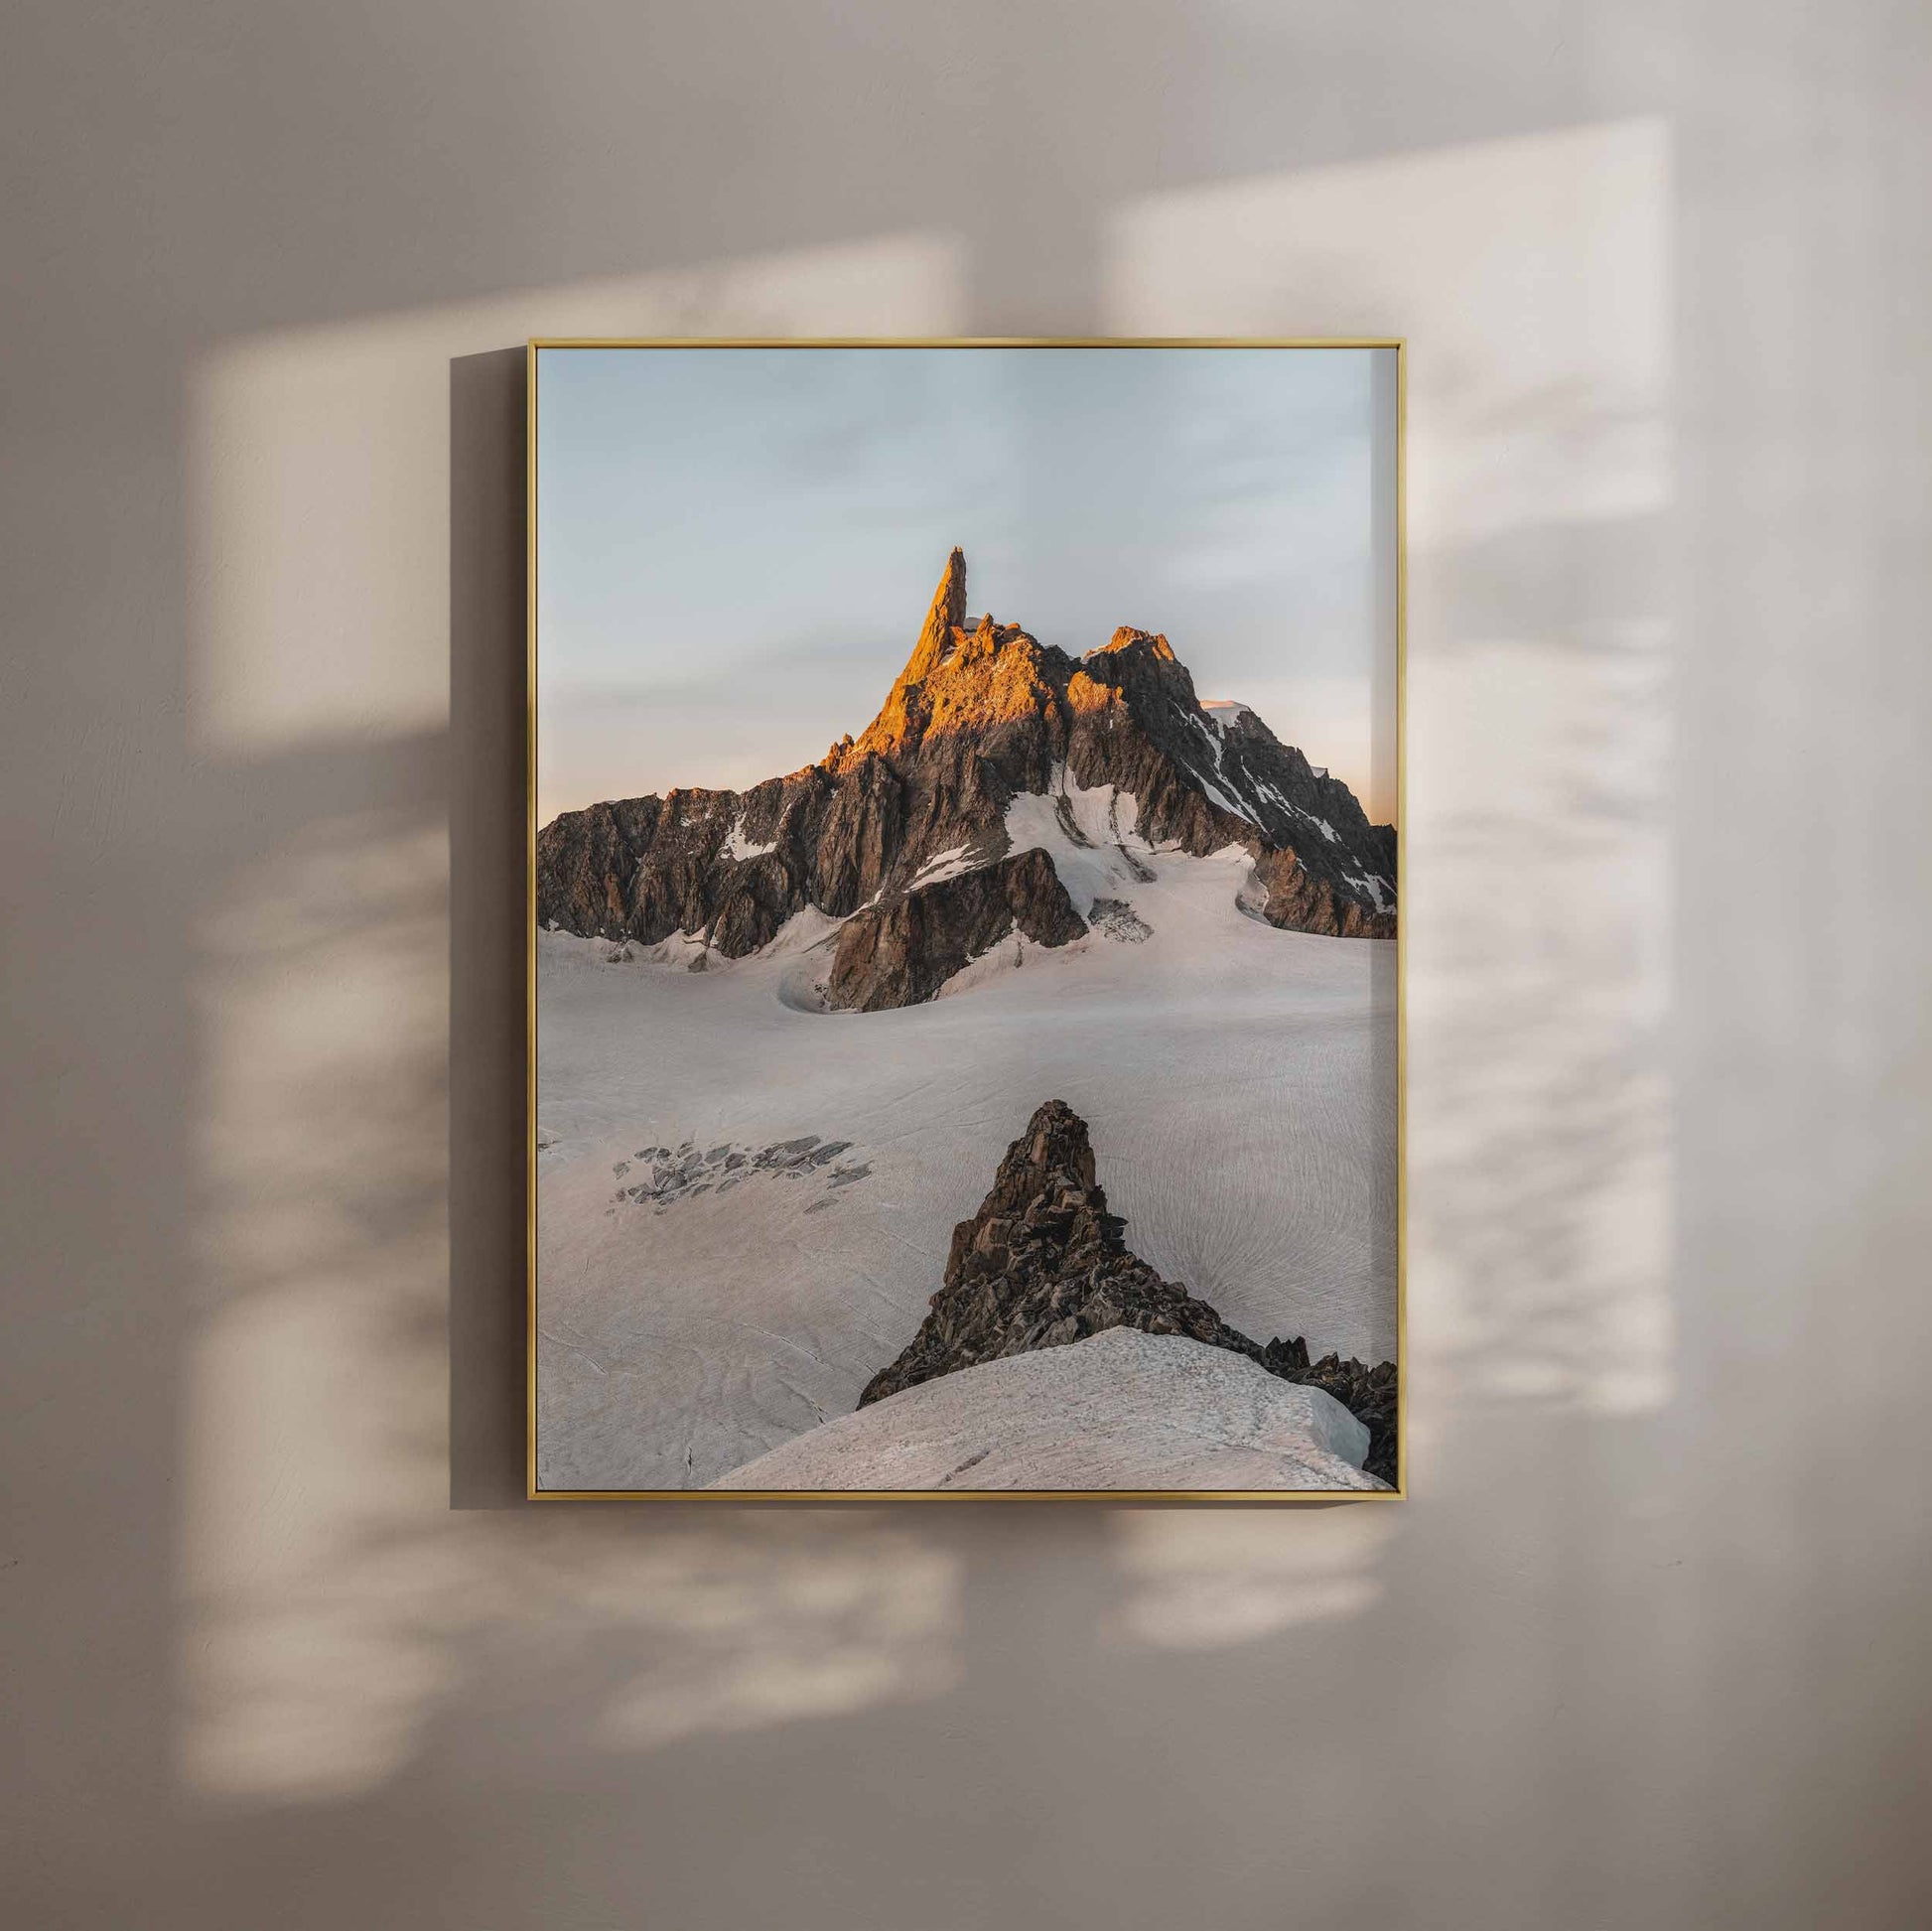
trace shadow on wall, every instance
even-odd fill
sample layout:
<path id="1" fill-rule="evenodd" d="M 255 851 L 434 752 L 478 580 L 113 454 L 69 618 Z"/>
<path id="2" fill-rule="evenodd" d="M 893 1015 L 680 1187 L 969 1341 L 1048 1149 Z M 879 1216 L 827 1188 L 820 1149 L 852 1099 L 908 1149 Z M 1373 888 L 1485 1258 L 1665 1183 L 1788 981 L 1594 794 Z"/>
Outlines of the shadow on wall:
<path id="1" fill-rule="evenodd" d="M 187 1379 L 176 1773 L 235 1861 L 273 1860 L 294 1828 L 262 1814 L 325 1809 L 346 1830 L 458 1800 L 517 1828 L 473 1833 L 463 1870 L 399 1875 L 387 1906 L 487 1914 L 524 1884 L 533 1832 L 567 1848 L 620 1799 L 604 1762 L 624 1755 L 623 1811 L 650 1810 L 659 1911 L 763 1914 L 754 1875 L 680 1860 L 700 1802 L 759 1817 L 767 1874 L 877 1803 L 898 1836 L 893 1868 L 959 1864 L 957 1813 L 1036 1819 L 984 1898 L 1062 1895 L 1079 1873 L 1067 1845 L 1109 1844 L 1101 1901 L 1186 1918 L 1188 1876 L 1216 1843 L 1273 1841 L 1285 1816 L 1328 1847 L 1364 1911 L 1390 1904 L 1372 1855 L 1393 1807 L 1418 1805 L 1416 1856 L 1447 1855 L 1477 1809 L 1549 1796 L 1590 1811 L 1602 1843 L 1655 1838 L 1673 1791 L 1522 1749 L 1549 1698 L 1621 1703 L 1661 1734 L 1683 1718 L 1638 1694 L 1645 1618 L 1589 1622 L 1596 1676 L 1578 1681 L 1555 1558 L 1568 1499 L 1608 1476 L 1642 1492 L 1652 1451 L 1618 1423 L 1669 1394 L 1661 964 L 1664 427 L 1667 146 L 1649 121 L 1221 185 L 1121 205 L 1099 235 L 1099 328 L 1114 333 L 1402 334 L 1411 337 L 1410 1362 L 1414 1510 L 673 1511 L 522 1506 L 521 350 L 528 333 L 945 334 L 975 325 L 963 244 L 931 232 L 236 342 L 209 359 L 195 387 L 197 724 L 207 756 L 248 766 L 281 803 L 200 915 L 199 1293 Z M 1109 1766 L 1130 1749 L 1163 1752 L 1163 1782 L 1214 1793 L 1164 1845 L 1122 1841 Z M 1562 1851 L 1469 1880 L 1501 1923 L 1530 1922 L 1566 1879 Z M 1507 1489 L 1529 1455 L 1546 1475 L 1534 1496 L 1451 1532 L 1430 1498 Z M 812 1866 L 816 1899 L 877 1917 L 865 1870 Z M 1357 1742 L 1365 1709 L 1405 1711 L 1406 1764 Z M 951 1754 L 936 1773 L 910 1710 L 933 1705 Z M 1480 1587 L 1484 1564 L 1531 1580 L 1503 1603 Z M 630 1881 L 608 1851 L 586 1894 Z M 952 1921 L 972 1921 L 973 1879 L 949 1887 Z M 758 1757 L 719 1755 L 719 1737 L 761 1734 Z M 1285 1760 L 1288 1731 L 1339 1740 Z M 1640 1511 L 1618 1534 L 1638 1551 L 1652 1532 Z"/>
<path id="2" fill-rule="evenodd" d="M 1110 325 L 1124 333 L 1265 332 L 1289 314 L 1311 333 L 1370 330 L 1410 336 L 1408 916 L 1410 1019 L 1410 1324 L 1416 1451 L 1430 1454 L 1439 1366 L 1455 1392 L 1619 1414 L 1653 1408 L 1669 1394 L 1667 1107 L 1662 1060 L 1669 890 L 1664 826 L 1670 659 L 1662 524 L 1668 506 L 1669 147 L 1662 124 L 1641 120 L 1156 196 L 1117 213 L 1107 253 Z"/>

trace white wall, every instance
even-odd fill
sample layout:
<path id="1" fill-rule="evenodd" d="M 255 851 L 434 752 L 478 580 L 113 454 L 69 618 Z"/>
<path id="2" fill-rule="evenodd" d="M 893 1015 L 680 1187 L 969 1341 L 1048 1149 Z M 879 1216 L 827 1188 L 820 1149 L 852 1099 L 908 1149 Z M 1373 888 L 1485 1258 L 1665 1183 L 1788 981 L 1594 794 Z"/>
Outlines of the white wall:
<path id="1" fill-rule="evenodd" d="M 18 1732 L 7 1864 L 21 1922 L 80 1927 L 1126 1926 L 1910 1926 L 1928 1917 L 1927 1471 L 1930 689 L 1927 14 L 1887 5 L 856 5 L 30 4 L 5 63 L 5 752 L 6 1653 Z M 1396 1511 L 531 1509 L 520 1504 L 519 962 L 503 935 L 518 887 L 519 341 L 530 332 L 1131 332 L 1405 333 L 1411 340 L 1412 1502 Z"/>

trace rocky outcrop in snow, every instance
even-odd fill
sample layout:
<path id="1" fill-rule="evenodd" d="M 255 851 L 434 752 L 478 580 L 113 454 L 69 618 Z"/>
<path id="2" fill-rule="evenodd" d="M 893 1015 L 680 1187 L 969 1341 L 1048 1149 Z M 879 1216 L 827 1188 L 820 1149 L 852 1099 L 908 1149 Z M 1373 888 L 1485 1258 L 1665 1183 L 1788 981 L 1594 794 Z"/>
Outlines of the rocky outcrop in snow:
<path id="1" fill-rule="evenodd" d="M 1369 1446 L 1363 1466 L 1393 1486 L 1398 1471 L 1398 1371 L 1395 1363 L 1387 1360 L 1370 1367 L 1359 1360 L 1332 1353 L 1311 1363 L 1305 1339 L 1272 1339 L 1258 1356 L 1261 1365 L 1282 1379 L 1322 1390 L 1350 1411 L 1368 1430 Z"/>
<path id="2" fill-rule="evenodd" d="M 1339 1404 L 1316 1388 L 1288 1384 L 1234 1353 L 1179 1336 L 1114 1329 L 1074 1345 L 995 1360 L 932 1380 L 805 1432 L 709 1484 L 719 1490 L 1003 1490 L 1113 1489 L 1151 1491 L 1382 1490 L 1387 1484 L 1361 1466 L 1368 1432 Z"/>
<path id="3" fill-rule="evenodd" d="M 1275 1339 L 1264 1347 L 1227 1324 L 1212 1308 L 1164 1278 L 1125 1246 L 1125 1221 L 1108 1210 L 1084 1121 L 1060 1100 L 1043 1103 L 1009 1150 L 977 1214 L 955 1226 L 943 1283 L 911 1343 L 861 1393 L 860 1408 L 982 1363 L 1071 1344 L 1116 1328 L 1179 1337 L 1243 1356 L 1282 1380 L 1319 1388 L 1359 1417 L 1367 1431 L 1362 1446 L 1370 1472 L 1393 1483 L 1396 1469 L 1396 1368 L 1328 1358 L 1311 1366 L 1303 1339 Z"/>
<path id="4" fill-rule="evenodd" d="M 1342 936 L 1394 936 L 1396 880 L 1394 828 L 1371 825 L 1346 785 L 1315 770 L 1243 706 L 1202 707 L 1166 637 L 1126 626 L 1080 660 L 987 615 L 968 625 L 964 554 L 952 551 L 911 655 L 867 731 L 834 744 L 821 760 L 743 792 L 691 788 L 565 812 L 539 833 L 536 860 L 538 921 L 572 933 L 654 944 L 681 932 L 730 959 L 760 949 L 801 909 L 845 919 L 869 904 L 883 910 L 917 888 L 922 870 L 940 854 L 960 853 L 973 868 L 1007 857 L 1006 809 L 1017 796 L 1046 793 L 1062 771 L 1083 788 L 1111 786 L 1136 800 L 1143 836 L 1197 856 L 1241 845 L 1256 858 L 1254 910 L 1279 927 Z M 907 999 L 929 998 L 946 976 L 931 961 L 897 976 Z M 909 913 L 900 923 L 907 941 L 921 920 Z M 951 918 L 922 924 L 943 938 Z"/>
<path id="5" fill-rule="evenodd" d="M 949 977 L 1016 931 L 1049 948 L 1062 945 L 1086 932 L 1046 852 L 1035 848 L 904 893 L 854 915 L 840 929 L 826 991 L 830 1005 L 849 1010 L 877 1012 L 931 1000 Z"/>
<path id="6" fill-rule="evenodd" d="M 870 1381 L 859 1399 L 862 1407 L 921 1382 L 980 1362 L 1068 1343 L 1116 1326 L 1186 1337 L 1258 1356 L 1260 1350 L 1205 1306 L 1127 1250 L 1122 1218 L 1109 1212 L 1084 1122 L 1062 1102 L 1042 1104 L 1004 1157 L 992 1187 L 975 1216 L 955 1226 L 943 1282 L 918 1332 L 897 1360 Z"/>

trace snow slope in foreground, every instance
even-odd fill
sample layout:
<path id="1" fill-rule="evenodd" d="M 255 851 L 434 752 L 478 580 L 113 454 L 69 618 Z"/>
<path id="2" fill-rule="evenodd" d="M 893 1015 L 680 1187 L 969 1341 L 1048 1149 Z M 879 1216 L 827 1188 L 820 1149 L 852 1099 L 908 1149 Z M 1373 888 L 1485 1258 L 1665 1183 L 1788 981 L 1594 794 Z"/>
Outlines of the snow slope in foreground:
<path id="1" fill-rule="evenodd" d="M 721 1489 L 1383 1489 L 1386 1485 L 1360 1468 L 1370 1439 L 1362 1423 L 1321 1390 L 1286 1383 L 1241 1356 L 1185 1338 L 1115 1329 L 1066 1346 L 997 1360 L 938 1377 L 811 1431 L 718 1479 Z"/>
<path id="2" fill-rule="evenodd" d="M 1135 1252 L 1259 1340 L 1304 1333 L 1312 1349 L 1381 1360 L 1395 1353 L 1395 947 L 1278 930 L 1240 911 L 1245 854 L 1196 859 L 1135 842 L 1129 801 L 1087 793 L 1068 802 L 1085 846 L 1067 837 L 1051 801 L 1020 800 L 1015 845 L 1045 844 L 1084 913 L 1100 897 L 1132 911 L 1058 951 L 1008 940 L 924 1005 L 867 1015 L 813 1013 L 796 993 L 829 964 L 828 921 L 802 917 L 761 955 L 693 972 L 596 941 L 542 932 L 539 944 L 539 1476 L 547 1487 L 696 1487 L 853 1407 L 864 1384 L 910 1340 L 941 1278 L 952 1225 L 977 1209 L 1005 1149 L 1042 1099 L 1061 1097 L 1090 1124 L 1101 1178 Z M 1119 825 L 1125 852 L 1102 842 Z"/>

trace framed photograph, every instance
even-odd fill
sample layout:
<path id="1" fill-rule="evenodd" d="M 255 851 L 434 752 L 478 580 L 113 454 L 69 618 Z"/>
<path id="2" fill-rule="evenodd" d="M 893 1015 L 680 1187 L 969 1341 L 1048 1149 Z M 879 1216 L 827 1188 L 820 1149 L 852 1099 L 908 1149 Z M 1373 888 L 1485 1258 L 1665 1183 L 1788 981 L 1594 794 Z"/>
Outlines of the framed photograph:
<path id="1" fill-rule="evenodd" d="M 529 1485 L 532 1498 L 1131 1497 L 1269 1500 L 1403 1493 L 1402 938 L 1403 345 L 1398 342 L 535 342 L 530 346 Z"/>

